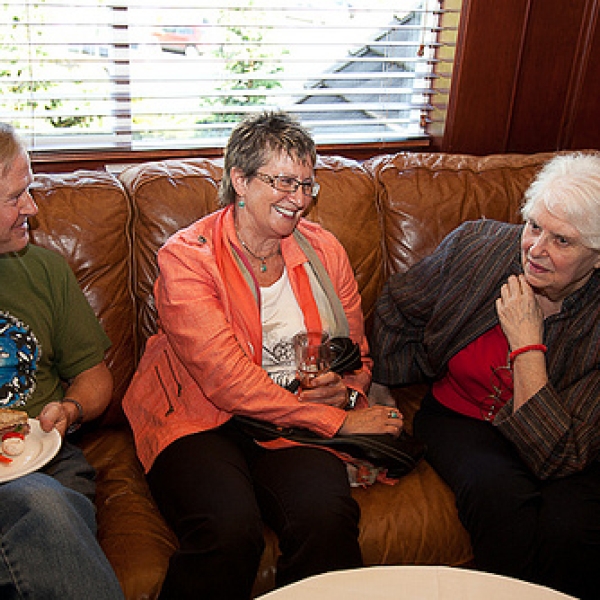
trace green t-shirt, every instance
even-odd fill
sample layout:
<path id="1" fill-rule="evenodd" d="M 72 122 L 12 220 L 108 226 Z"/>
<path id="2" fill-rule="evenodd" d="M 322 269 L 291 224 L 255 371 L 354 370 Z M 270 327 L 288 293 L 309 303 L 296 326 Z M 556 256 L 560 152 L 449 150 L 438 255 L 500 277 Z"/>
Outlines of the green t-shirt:
<path id="1" fill-rule="evenodd" d="M 34 245 L 30 245 L 20 252 L 0 255 L 0 406 L 18 407 L 35 417 L 47 403 L 63 398 L 63 383 L 101 362 L 110 343 L 68 264 L 59 254 Z"/>

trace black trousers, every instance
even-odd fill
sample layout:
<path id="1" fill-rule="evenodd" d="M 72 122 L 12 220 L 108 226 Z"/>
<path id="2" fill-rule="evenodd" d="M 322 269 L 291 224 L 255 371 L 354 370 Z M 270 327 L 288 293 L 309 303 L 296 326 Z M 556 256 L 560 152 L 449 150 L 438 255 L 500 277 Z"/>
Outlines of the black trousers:
<path id="1" fill-rule="evenodd" d="M 181 547 L 172 557 L 160 599 L 247 600 L 250 596 L 264 547 L 263 522 L 268 524 L 278 536 L 281 553 L 277 571 L 277 585 L 284 585 L 308 576 L 328 571 L 362 566 L 358 537 L 359 508 L 351 495 L 344 463 L 325 450 L 301 447 L 277 450 L 266 450 L 258 446 L 234 425 L 228 423 L 218 429 L 187 436 L 174 442 L 160 454 L 148 475 L 151 490 L 163 515 L 178 537 Z"/>
<path id="2" fill-rule="evenodd" d="M 508 440 L 492 424 L 457 414 L 443 406 L 430 393 L 423 401 L 414 423 L 415 433 L 428 444 L 427 459 L 455 493 L 460 518 L 471 537 L 477 567 L 486 571 L 514 577 L 547 586 L 583 599 L 597 600 L 600 596 L 600 466 L 597 461 L 582 472 L 562 478 L 542 481 L 533 475 Z"/>

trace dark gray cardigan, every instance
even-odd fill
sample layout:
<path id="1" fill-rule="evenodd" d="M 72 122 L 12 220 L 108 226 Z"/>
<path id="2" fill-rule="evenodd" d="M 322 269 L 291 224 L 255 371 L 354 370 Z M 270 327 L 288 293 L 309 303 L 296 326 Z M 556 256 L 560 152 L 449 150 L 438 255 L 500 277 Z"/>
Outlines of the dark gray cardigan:
<path id="1" fill-rule="evenodd" d="M 465 223 L 447 236 L 434 253 L 417 264 L 406 273 L 391 276 L 376 306 L 370 344 L 374 362 L 373 381 L 392 386 L 434 380 L 444 375 L 449 359 L 480 335 L 498 323 L 495 302 L 509 275 L 521 273 L 520 246 L 521 226 L 486 220 Z M 579 471 L 599 456 L 600 443 L 600 274 L 597 270 L 588 283 L 564 300 L 561 312 L 546 319 L 544 325 L 544 343 L 548 346 L 547 361 L 550 382 L 514 414 L 511 401 L 500 411 L 494 423 L 515 445 L 525 461 L 540 478 L 558 477 Z"/>

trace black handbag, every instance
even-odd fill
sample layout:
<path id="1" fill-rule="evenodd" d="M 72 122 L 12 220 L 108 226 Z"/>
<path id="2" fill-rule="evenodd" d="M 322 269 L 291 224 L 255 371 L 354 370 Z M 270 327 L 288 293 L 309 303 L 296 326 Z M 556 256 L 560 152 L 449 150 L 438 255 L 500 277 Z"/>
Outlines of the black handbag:
<path id="1" fill-rule="evenodd" d="M 237 415 L 232 418 L 244 432 L 260 442 L 270 441 L 281 438 L 298 443 L 331 449 L 348 455 L 360 461 L 366 461 L 376 467 L 385 469 L 388 478 L 396 479 L 412 471 L 424 456 L 426 448 L 424 443 L 404 431 L 397 437 L 387 434 L 369 434 L 337 435 L 331 438 L 324 438 L 308 429 L 281 427 L 265 421 L 242 415 Z M 337 337 L 329 340 L 333 356 L 331 369 L 339 374 L 361 369 L 362 361 L 359 345 L 346 337 Z M 300 383 L 295 380 L 285 388 L 295 393 Z"/>
<path id="2" fill-rule="evenodd" d="M 397 479 L 413 470 L 424 456 L 426 448 L 422 442 L 404 431 L 397 437 L 387 434 L 369 434 L 337 435 L 331 438 L 325 438 L 307 429 L 282 427 L 250 417 L 237 414 L 233 419 L 244 432 L 260 442 L 270 441 L 281 438 L 301 444 L 328 448 L 348 455 L 361 461 L 366 461 L 376 467 L 382 468 L 387 471 L 386 476 L 391 479 Z"/>

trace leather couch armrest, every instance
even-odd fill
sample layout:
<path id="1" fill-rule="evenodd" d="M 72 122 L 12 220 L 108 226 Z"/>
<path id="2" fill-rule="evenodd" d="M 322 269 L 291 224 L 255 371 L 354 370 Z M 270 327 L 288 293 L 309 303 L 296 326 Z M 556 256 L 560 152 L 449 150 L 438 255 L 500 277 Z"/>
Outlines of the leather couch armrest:
<path id="1" fill-rule="evenodd" d="M 137 458 L 131 432 L 126 427 L 113 429 L 104 427 L 84 436 L 79 444 L 83 450 L 88 460 L 97 471 L 97 482 L 96 501 L 99 542 L 113 567 L 124 591 L 127 600 L 151 600 L 157 597 L 167 570 L 169 559 L 177 544 L 176 538 L 161 516 L 148 488 L 142 467 Z"/>

